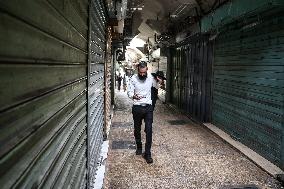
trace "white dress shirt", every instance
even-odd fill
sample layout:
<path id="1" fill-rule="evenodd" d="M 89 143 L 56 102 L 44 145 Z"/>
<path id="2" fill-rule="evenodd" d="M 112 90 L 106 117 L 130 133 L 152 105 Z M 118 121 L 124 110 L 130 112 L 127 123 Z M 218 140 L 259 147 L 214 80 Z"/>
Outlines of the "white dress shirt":
<path id="1" fill-rule="evenodd" d="M 151 88 L 152 86 L 158 89 L 159 88 L 159 84 L 154 78 L 152 75 L 153 74 L 147 74 L 147 78 L 144 81 L 140 80 L 137 74 L 134 74 L 130 79 L 127 92 L 129 98 L 133 99 L 133 100 L 133 104 L 136 105 L 152 104 L 151 95 Z M 140 99 L 134 99 L 133 98 L 134 94 L 135 94 L 140 97 L 143 97 Z"/>

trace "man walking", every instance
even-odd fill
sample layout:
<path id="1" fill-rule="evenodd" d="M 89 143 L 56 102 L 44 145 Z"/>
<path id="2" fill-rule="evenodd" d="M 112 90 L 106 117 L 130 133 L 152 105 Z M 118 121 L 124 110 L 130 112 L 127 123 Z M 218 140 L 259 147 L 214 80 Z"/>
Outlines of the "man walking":
<path id="1" fill-rule="evenodd" d="M 125 92 L 127 88 L 127 84 L 128 76 L 127 77 L 125 73 L 124 75 L 123 80 L 123 86 L 124 92 Z"/>
<path id="2" fill-rule="evenodd" d="M 162 81 L 159 77 L 156 81 L 151 74 L 147 75 L 147 62 L 141 61 L 138 65 L 138 73 L 131 77 L 129 84 L 128 91 L 127 91 L 129 98 L 133 99 L 133 104 L 132 111 L 134 123 L 134 133 L 136 144 L 136 155 L 142 155 L 142 150 L 141 129 L 142 121 L 144 118 L 145 126 L 146 138 L 144 158 L 145 158 L 147 163 L 153 163 L 153 160 L 151 156 L 152 136 L 153 111 L 151 96 L 151 87 L 159 88 L 159 85 Z"/>
<path id="3" fill-rule="evenodd" d="M 118 77 L 117 75 L 118 87 L 119 92 L 120 91 L 122 78 L 121 73 L 119 73 Z"/>
<path id="4" fill-rule="evenodd" d="M 151 95 L 153 110 L 155 109 L 155 105 L 158 98 L 158 89 L 152 86 L 151 89 Z M 151 73 L 156 80 L 159 78 L 162 79 L 162 85 L 164 85 L 163 81 L 167 79 L 166 78 L 164 75 L 163 71 L 158 71 L 155 73 Z"/>

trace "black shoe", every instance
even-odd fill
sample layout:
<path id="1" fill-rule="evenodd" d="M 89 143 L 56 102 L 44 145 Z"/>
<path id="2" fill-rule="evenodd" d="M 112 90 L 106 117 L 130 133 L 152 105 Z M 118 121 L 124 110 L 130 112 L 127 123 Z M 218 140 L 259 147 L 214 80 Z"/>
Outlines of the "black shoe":
<path id="1" fill-rule="evenodd" d="M 136 155 L 142 155 L 142 149 L 138 148 L 140 149 L 136 149 Z"/>
<path id="2" fill-rule="evenodd" d="M 152 160 L 151 156 L 143 154 L 143 158 L 145 159 L 148 164 L 154 163 L 153 162 L 153 158 Z"/>

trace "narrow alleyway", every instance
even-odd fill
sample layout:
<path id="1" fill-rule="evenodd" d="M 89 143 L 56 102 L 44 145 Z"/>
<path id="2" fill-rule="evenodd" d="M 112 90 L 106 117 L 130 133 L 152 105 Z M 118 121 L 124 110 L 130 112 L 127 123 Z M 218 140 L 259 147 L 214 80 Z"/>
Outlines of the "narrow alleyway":
<path id="1" fill-rule="evenodd" d="M 276 180 L 262 170 L 240 153 L 205 128 L 191 121 L 186 117 L 171 109 L 159 101 L 157 103 L 157 107 L 154 113 L 153 134 L 153 146 L 152 150 L 154 162 L 155 163 L 148 165 L 142 157 L 135 154 L 131 108 L 131 100 L 127 98 L 126 92 L 117 92 L 115 109 L 110 134 L 110 147 L 107 162 L 107 166 L 104 189 L 133 189 L 137 188 L 141 189 L 154 188 L 174 188 L 178 189 L 185 188 L 208 189 L 227 188 L 250 186 L 253 188 L 282 188 Z"/>

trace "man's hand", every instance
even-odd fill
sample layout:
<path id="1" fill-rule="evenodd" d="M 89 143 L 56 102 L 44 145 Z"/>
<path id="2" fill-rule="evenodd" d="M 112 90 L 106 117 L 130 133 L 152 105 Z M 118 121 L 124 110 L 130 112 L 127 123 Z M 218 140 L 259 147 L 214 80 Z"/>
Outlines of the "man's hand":
<path id="1" fill-rule="evenodd" d="M 157 77 L 156 77 L 159 84 L 162 84 L 163 80 L 161 78 Z"/>
<path id="2" fill-rule="evenodd" d="M 138 96 L 136 93 L 133 97 L 133 99 L 139 100 L 143 98 L 142 96 Z"/>

